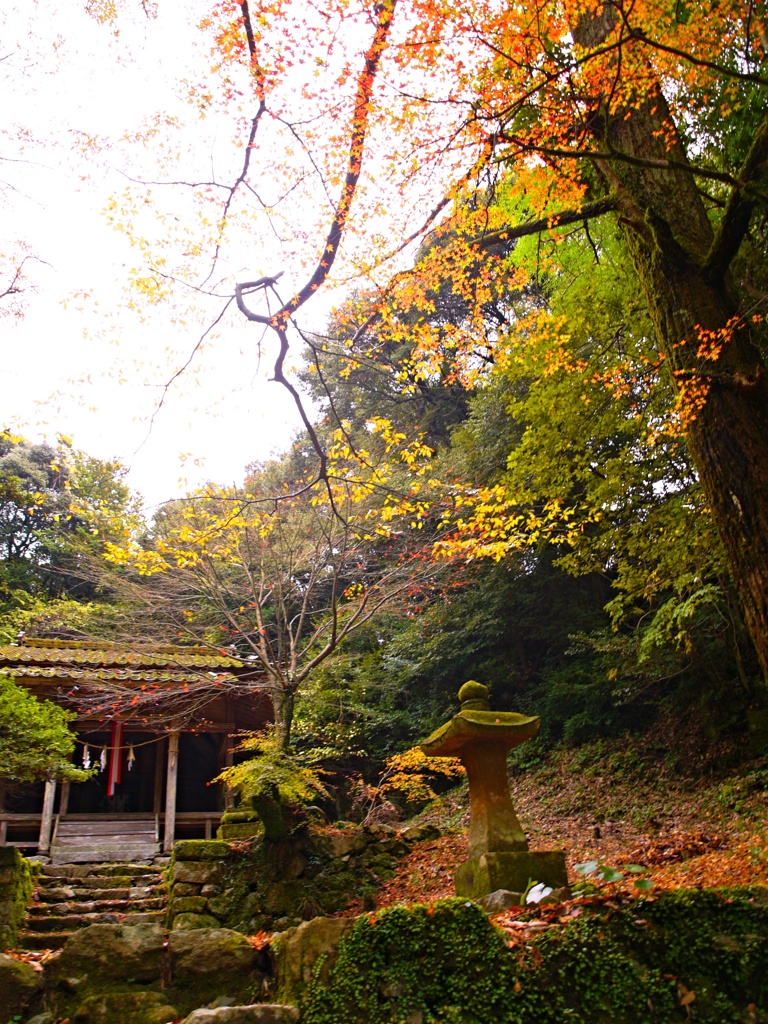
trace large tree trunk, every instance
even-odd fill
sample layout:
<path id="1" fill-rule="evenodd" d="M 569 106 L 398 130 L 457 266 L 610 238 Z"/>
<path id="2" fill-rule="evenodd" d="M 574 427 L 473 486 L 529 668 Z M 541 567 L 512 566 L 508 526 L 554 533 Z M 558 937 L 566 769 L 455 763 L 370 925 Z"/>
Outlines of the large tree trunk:
<path id="1" fill-rule="evenodd" d="M 295 701 L 295 690 L 287 690 L 278 683 L 272 690 L 273 709 L 275 733 L 280 751 L 287 750 L 290 745 L 291 732 Z"/>
<path id="2" fill-rule="evenodd" d="M 759 328 L 738 319 L 738 305 L 730 289 L 726 267 L 715 271 L 706 262 L 715 239 L 692 175 L 683 168 L 658 167 L 659 160 L 687 164 L 686 154 L 673 129 L 666 102 L 658 93 L 639 108 L 595 121 L 595 133 L 615 151 L 648 163 L 642 164 L 609 159 L 597 164 L 620 198 L 620 223 L 646 296 L 659 345 L 681 400 L 683 424 L 692 458 L 702 481 L 764 674 L 768 681 L 768 394 L 764 365 L 751 333 Z M 719 355 L 706 355 L 701 344 L 707 337 L 720 344 Z"/>

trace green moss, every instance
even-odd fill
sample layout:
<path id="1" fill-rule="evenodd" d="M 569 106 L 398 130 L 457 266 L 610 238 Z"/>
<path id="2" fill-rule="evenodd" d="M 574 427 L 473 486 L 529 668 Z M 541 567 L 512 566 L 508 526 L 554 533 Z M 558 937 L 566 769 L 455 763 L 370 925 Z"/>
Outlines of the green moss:
<path id="1" fill-rule="evenodd" d="M 201 913 L 205 911 L 207 907 L 207 898 L 200 896 L 186 896 L 173 899 L 172 906 L 172 914 L 176 915 L 184 913 Z"/>
<path id="2" fill-rule="evenodd" d="M 217 928 L 220 927 L 220 923 L 216 918 L 209 914 L 193 912 L 185 912 L 175 916 L 173 920 L 173 930 L 189 930 Z"/>
<path id="3" fill-rule="evenodd" d="M 215 885 L 217 892 L 207 891 L 209 912 L 215 913 L 222 926 L 250 934 L 260 929 L 269 930 L 282 918 L 310 918 L 343 910 L 355 898 L 362 899 L 364 892 L 383 879 L 391 878 L 398 857 L 408 852 L 410 845 L 391 837 L 384 842 L 375 841 L 366 833 L 352 827 L 343 835 L 305 825 L 296 829 L 281 842 L 267 842 L 263 836 L 254 837 L 250 843 L 234 848 L 223 842 L 205 841 L 185 841 L 176 843 L 167 871 L 171 900 L 168 925 L 174 926 L 174 913 L 183 913 L 172 900 L 203 895 L 200 888 L 207 883 Z M 226 828 L 253 827 L 248 822 Z"/>
<path id="4" fill-rule="evenodd" d="M 260 818 L 255 810 L 248 810 L 238 809 L 225 811 L 222 815 L 221 820 L 221 824 L 234 824 L 248 822 L 260 822 Z"/>
<path id="5" fill-rule="evenodd" d="M 173 855 L 176 860 L 187 861 L 185 860 L 200 861 L 217 860 L 227 858 L 230 852 L 230 847 L 226 842 L 215 840 L 184 840 L 177 842 L 174 846 Z"/>
<path id="6" fill-rule="evenodd" d="M 0 950 L 13 948 L 26 913 L 26 909 L 32 894 L 40 867 L 38 863 L 29 861 L 14 847 L 0 847 Z"/>
<path id="7" fill-rule="evenodd" d="M 0 869 L 8 867 L 15 867 L 16 855 L 18 852 L 15 847 L 5 846 L 0 846 Z"/>
<path id="8" fill-rule="evenodd" d="M 233 839 L 250 838 L 263 833 L 263 826 L 260 820 L 252 821 L 247 820 L 239 823 L 222 823 L 217 829 L 217 838 L 228 841 Z"/>
<path id="9" fill-rule="evenodd" d="M 420 1017 L 427 1024 L 480 1024 L 491 1020 L 499 1024 L 667 1024 L 688 1020 L 688 1008 L 680 1005 L 680 992 L 694 991 L 693 1018 L 701 1024 L 730 1024 L 741 1019 L 761 1020 L 768 1009 L 768 978 L 763 967 L 768 960 L 768 908 L 762 892 L 755 890 L 674 892 L 614 909 L 604 905 L 591 912 L 587 909 L 565 929 L 552 929 L 524 947 L 510 949 L 476 904 L 456 899 L 410 908 L 393 908 L 371 918 L 361 918 L 340 946 L 338 957 L 325 980 L 318 979 L 309 987 L 302 1009 L 302 1024 L 397 1024 Z M 745 1017 L 750 1003 L 761 1016 Z"/>

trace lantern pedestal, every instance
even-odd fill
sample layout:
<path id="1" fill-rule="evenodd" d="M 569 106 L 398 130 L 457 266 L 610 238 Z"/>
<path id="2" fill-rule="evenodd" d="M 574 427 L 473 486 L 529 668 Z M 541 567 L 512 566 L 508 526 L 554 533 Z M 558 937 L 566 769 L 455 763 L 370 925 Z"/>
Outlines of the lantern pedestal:
<path id="1" fill-rule="evenodd" d="M 420 746 L 425 755 L 441 757 L 457 757 L 467 770 L 470 805 L 470 823 L 468 841 L 468 860 L 457 868 L 454 876 L 455 890 L 458 896 L 479 899 L 499 889 L 523 894 L 533 882 L 557 888 L 568 885 L 563 851 L 530 851 L 524 831 L 515 813 L 509 788 L 506 759 L 509 750 L 535 735 L 541 719 L 508 712 L 491 712 L 487 687 L 471 680 L 458 691 L 462 709 L 450 721 L 430 735 Z"/>
<path id="2" fill-rule="evenodd" d="M 459 865 L 454 875 L 456 896 L 479 899 L 500 889 L 522 894 L 528 890 L 532 883 L 542 883 L 555 889 L 568 885 L 564 851 L 524 851 L 518 852 L 487 853 Z"/>

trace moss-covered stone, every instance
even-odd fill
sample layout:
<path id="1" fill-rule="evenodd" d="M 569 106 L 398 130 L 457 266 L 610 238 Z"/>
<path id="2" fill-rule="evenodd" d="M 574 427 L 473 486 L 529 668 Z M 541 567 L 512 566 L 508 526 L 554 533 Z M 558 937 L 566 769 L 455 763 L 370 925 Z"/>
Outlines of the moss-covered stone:
<path id="1" fill-rule="evenodd" d="M 306 922 L 281 934 L 273 945 L 277 963 L 277 997 L 280 1002 L 296 1003 L 308 988 L 314 976 L 322 983 L 326 980 L 342 939 L 354 927 L 354 918 L 324 918 L 320 917 Z"/>
<path id="2" fill-rule="evenodd" d="M 40 865 L 29 861 L 14 847 L 0 847 L 0 949 L 9 949 L 14 947 L 35 885 L 35 881 L 40 869 Z"/>
<path id="3" fill-rule="evenodd" d="M 90 996 L 84 999 L 72 1016 L 73 1024 L 113 1024 L 118 1021 L 122 1024 L 165 1024 L 178 1018 L 178 1010 L 170 1004 L 165 994 L 149 991 L 121 991 Z"/>
<path id="4" fill-rule="evenodd" d="M 251 842 L 234 848 L 210 841 L 177 842 L 167 873 L 171 900 L 168 922 L 175 929 L 175 915 L 189 912 L 177 898 L 204 896 L 208 898 L 207 913 L 215 916 L 223 926 L 251 934 L 256 931 L 273 929 L 277 921 L 298 918 L 306 919 L 343 910 L 381 880 L 391 878 L 398 858 L 410 850 L 411 844 L 401 839 L 396 829 L 362 829 L 351 825 L 335 829 L 305 823 L 280 842 L 269 841 L 262 836 L 254 837 Z M 227 857 L 208 859 L 195 859 L 203 849 L 219 854 L 226 847 Z"/>
<path id="5" fill-rule="evenodd" d="M 75 932 L 68 940 L 51 970 L 55 980 L 87 976 L 92 981 L 98 977 L 113 983 L 117 981 L 150 982 L 160 977 L 162 973 L 165 936 L 163 928 L 158 924 L 149 923 L 135 925 L 95 924 Z"/>
<path id="6" fill-rule="evenodd" d="M 221 819 L 221 824 L 228 824 L 250 822 L 261 822 L 257 812 L 253 810 L 239 808 L 236 810 L 228 810 L 223 813 Z"/>
<path id="7" fill-rule="evenodd" d="M 237 912 L 241 903 L 249 894 L 240 887 L 230 887 L 220 894 L 208 898 L 207 903 L 208 909 L 219 918 L 224 919 Z"/>
<path id="8" fill-rule="evenodd" d="M 25 1009 L 42 984 L 42 975 L 30 965 L 5 954 L 0 954 L 0 1024 L 5 1024 L 13 1019 Z"/>
<path id="9" fill-rule="evenodd" d="M 524 892 L 533 880 L 554 888 L 559 888 L 567 885 L 565 857 L 562 851 L 522 851 L 518 852 L 487 853 L 458 865 L 454 877 L 456 895 L 479 899 L 500 889 Z"/>
<path id="10" fill-rule="evenodd" d="M 192 883 L 179 882 L 174 885 L 174 897 L 191 896 L 201 895 L 201 889 L 204 887 L 200 884 Z"/>
<path id="11" fill-rule="evenodd" d="M 221 840 L 228 840 L 254 837 L 263 833 L 263 827 L 260 819 L 256 820 L 248 820 L 237 823 L 222 823 L 217 829 L 217 837 Z"/>
<path id="12" fill-rule="evenodd" d="M 250 983 L 249 975 L 254 969 L 258 955 L 254 947 L 244 935 L 227 929 L 213 928 L 190 931 L 172 932 L 169 937 L 169 947 L 171 954 L 171 970 L 174 986 L 185 987 L 196 985 L 201 978 L 218 989 L 218 994 L 226 993 L 230 996 L 240 996 Z"/>
<path id="13" fill-rule="evenodd" d="M 196 913 L 204 912 L 207 908 L 207 901 L 206 897 L 200 896 L 183 896 L 172 901 L 172 912 L 176 915 L 189 912 Z"/>
<path id="14" fill-rule="evenodd" d="M 478 1024 L 489 1021 L 499 1024 L 673 1024 L 691 1019 L 704 1024 L 768 1021 L 768 909 L 755 889 L 718 892 L 669 892 L 644 901 L 584 908 L 580 917 L 561 929 L 551 929 L 522 947 L 511 948 L 475 903 L 457 899 L 411 908 L 392 908 L 371 918 L 361 917 L 339 945 L 337 959 L 325 974 L 316 971 L 313 982 L 303 991 L 301 1024 L 385 1024 L 433 1020 Z"/>
<path id="15" fill-rule="evenodd" d="M 214 929 L 220 927 L 220 921 L 215 917 L 209 914 L 203 913 L 185 912 L 174 916 L 172 926 L 173 931 L 181 930 Z"/>
<path id="16" fill-rule="evenodd" d="M 217 840 L 185 840 L 177 842 L 174 846 L 173 855 L 176 861 L 211 861 L 225 859 L 229 856 L 230 848 L 227 843 Z"/>
<path id="17" fill-rule="evenodd" d="M 178 861 L 173 865 L 172 876 L 173 882 L 193 883 L 198 885 L 209 884 L 214 884 L 224 879 L 226 872 L 225 865 L 220 861 Z"/>

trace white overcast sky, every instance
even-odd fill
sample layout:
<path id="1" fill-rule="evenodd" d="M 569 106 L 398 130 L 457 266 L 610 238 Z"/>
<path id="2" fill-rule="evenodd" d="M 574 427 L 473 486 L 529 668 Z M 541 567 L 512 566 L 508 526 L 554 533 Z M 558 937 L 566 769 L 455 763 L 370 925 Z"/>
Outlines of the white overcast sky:
<path id="1" fill-rule="evenodd" d="M 78 155 L 76 143 L 83 135 L 114 138 L 122 131 L 135 131 L 162 103 L 164 111 L 189 117 L 170 85 L 182 77 L 199 41 L 191 3 L 161 3 L 157 20 L 144 24 L 140 16 L 121 21 L 121 36 L 84 14 L 84 0 L 62 0 L 53 6 L 28 0 L 0 17 L 0 159 L 0 177 L 6 184 L 0 199 L 0 252 L 10 252 L 15 239 L 23 240 L 41 261 L 29 265 L 34 288 L 26 294 L 24 319 L 0 318 L 1 425 L 12 426 L 31 438 L 71 435 L 77 447 L 101 457 L 117 456 L 130 468 L 129 483 L 144 494 L 150 506 L 208 480 L 224 483 L 239 481 L 246 463 L 286 449 L 299 422 L 289 397 L 267 378 L 268 357 L 259 365 L 257 343 L 259 328 L 242 321 L 236 311 L 168 394 L 150 429 L 150 420 L 167 379 L 192 350 L 206 322 L 174 324 L 170 309 L 148 310 L 143 322 L 119 309 L 128 270 L 137 260 L 125 237 L 109 227 L 102 213 L 111 192 L 125 186 L 116 159 L 107 149 L 92 162 Z M 280 255 L 261 252 L 259 262 L 242 268 L 255 275 L 279 270 Z M 321 327 L 327 300 L 307 311 L 305 325 Z M 200 144 L 211 147 L 211 124 Z M 19 139 L 22 128 L 32 139 Z"/>

